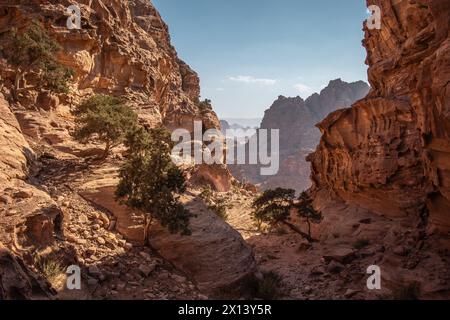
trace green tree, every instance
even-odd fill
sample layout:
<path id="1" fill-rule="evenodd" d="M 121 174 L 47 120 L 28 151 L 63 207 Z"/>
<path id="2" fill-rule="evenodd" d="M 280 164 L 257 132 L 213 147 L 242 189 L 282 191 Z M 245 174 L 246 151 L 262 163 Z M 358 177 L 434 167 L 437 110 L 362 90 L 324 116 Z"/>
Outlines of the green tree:
<path id="1" fill-rule="evenodd" d="M 213 110 L 212 106 L 212 102 L 210 99 L 206 99 L 202 101 L 198 100 L 197 102 L 197 106 L 201 113 L 204 114 Z"/>
<path id="2" fill-rule="evenodd" d="M 184 174 L 172 161 L 170 156 L 173 146 L 169 132 L 163 128 L 152 129 L 148 131 L 142 127 L 138 127 L 133 132 L 129 132 L 126 142 L 128 150 L 128 156 L 120 171 L 120 181 L 115 195 L 125 204 L 130 207 L 138 209 L 145 213 L 145 237 L 148 238 L 149 229 L 154 219 L 158 221 L 172 233 L 180 233 L 184 235 L 190 235 L 189 222 L 193 215 L 180 203 L 179 194 L 184 192 L 186 188 Z"/>
<path id="3" fill-rule="evenodd" d="M 10 46 L 2 48 L 8 58 L 8 61 L 15 67 L 15 78 L 13 92 L 14 99 L 18 100 L 18 94 L 21 90 L 20 83 L 26 73 L 31 71 L 40 73 L 42 81 L 40 88 L 59 93 L 68 93 L 68 82 L 74 74 L 73 70 L 62 65 L 56 61 L 55 56 L 61 49 L 58 43 L 52 39 L 38 22 L 33 21 L 22 34 L 17 29 L 12 28 L 8 35 Z"/>
<path id="4" fill-rule="evenodd" d="M 42 75 L 43 87 L 51 91 L 58 93 L 69 93 L 69 88 L 68 84 L 70 79 L 75 75 L 73 69 L 65 67 L 55 61 L 49 61 L 42 64 Z"/>
<path id="5" fill-rule="evenodd" d="M 254 212 L 253 213 L 254 219 L 259 223 L 264 222 L 273 225 L 283 224 L 285 225 L 295 232 L 299 234 L 304 238 L 311 242 L 314 241 L 310 234 L 305 233 L 289 221 L 291 216 L 291 210 L 296 208 L 297 204 L 295 202 L 295 190 L 289 189 L 278 188 L 271 190 L 267 190 L 260 195 L 253 203 Z"/>
<path id="6" fill-rule="evenodd" d="M 309 196 L 307 192 L 302 192 L 299 197 L 297 202 L 294 206 L 297 211 L 298 215 L 306 220 L 308 227 L 308 234 L 311 238 L 311 223 L 319 223 L 322 219 L 322 214 L 314 209 L 313 204 L 313 199 Z"/>
<path id="7" fill-rule="evenodd" d="M 129 107 L 125 103 L 122 99 L 106 95 L 99 94 L 91 97 L 83 101 L 79 104 L 74 112 L 76 119 L 77 128 L 74 133 L 74 138 L 81 143 L 85 144 L 92 140 L 95 140 L 105 144 L 105 150 L 102 159 L 106 159 L 109 154 L 111 149 L 123 143 L 129 131 L 136 128 L 138 123 L 137 118 L 137 114 Z"/>

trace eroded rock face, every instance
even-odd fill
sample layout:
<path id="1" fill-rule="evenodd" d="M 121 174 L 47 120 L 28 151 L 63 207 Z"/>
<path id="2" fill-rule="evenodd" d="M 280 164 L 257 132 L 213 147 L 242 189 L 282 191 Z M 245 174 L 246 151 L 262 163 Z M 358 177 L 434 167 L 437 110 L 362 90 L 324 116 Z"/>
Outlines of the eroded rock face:
<path id="1" fill-rule="evenodd" d="M 196 281 L 200 289 L 213 297 L 224 290 L 236 293 L 244 289 L 245 284 L 256 271 L 256 265 L 251 247 L 244 241 L 241 235 L 214 213 L 206 209 L 201 200 L 186 196 L 183 200 L 191 211 L 196 213 L 196 217 L 191 219 L 190 227 L 192 232 L 191 236 L 172 235 L 164 228 L 158 225 L 152 226 L 149 235 L 149 242 L 162 256 L 170 261 L 178 268 L 182 270 Z"/>
<path id="2" fill-rule="evenodd" d="M 24 181 L 28 174 L 29 165 L 34 159 L 35 155 L 23 136 L 19 124 L 9 108 L 9 105 L 0 94 L 0 146 L 1 150 L 0 165 L 0 239 L 6 246 L 24 250 L 30 247 L 39 247 L 49 245 L 53 240 L 55 235 L 62 232 L 63 215 L 61 211 L 47 193 Z"/>
<path id="3" fill-rule="evenodd" d="M 52 95 L 32 88 L 39 87 L 39 79 L 34 75 L 27 75 L 22 84 L 30 88 L 19 96 L 20 103 L 12 106 L 14 111 L 25 134 L 38 141 L 59 147 L 64 151 L 80 155 L 80 148 L 76 143 L 71 142 L 70 131 L 73 127 L 73 119 L 70 111 L 76 103 L 91 93 L 106 93 L 126 98 L 139 116 L 143 124 L 151 127 L 162 124 L 170 129 L 181 128 L 192 129 L 194 120 L 203 121 L 206 128 L 221 128 L 214 111 L 200 112 L 196 105 L 200 92 L 199 79 L 197 75 L 189 66 L 179 59 L 175 50 L 171 44 L 168 28 L 150 1 L 143 0 L 125 1 L 53 1 L 45 2 L 34 0 L 5 4 L 0 13 L 0 30 L 6 30 L 15 27 L 21 30 L 32 20 L 45 21 L 44 26 L 49 34 L 63 47 L 57 58 L 63 64 L 72 68 L 76 72 L 71 95 Z M 3 91 L 9 97 L 15 75 L 13 68 L 9 65 L 6 54 L 0 57 L 0 75 L 3 85 Z M 68 16 L 66 8 L 73 3 L 79 5 L 82 15 L 82 30 L 70 30 L 65 26 Z M 1 41 L 8 47 L 3 35 Z"/>
<path id="4" fill-rule="evenodd" d="M 231 189 L 233 177 L 225 165 L 199 165 L 194 168 L 191 176 L 189 182 L 195 186 L 201 186 L 199 187 L 210 186 L 214 190 L 220 192 L 226 192 Z"/>
<path id="5" fill-rule="evenodd" d="M 450 37 L 449 32 L 450 2 L 442 0 L 433 0 L 417 2 L 399 2 L 395 4 L 378 0 L 370 0 L 367 4 L 380 6 L 383 14 L 381 30 L 366 30 L 364 44 L 368 52 L 369 78 L 372 89 L 366 98 L 354 104 L 352 108 L 338 111 L 330 115 L 319 126 L 323 135 L 318 149 L 310 158 L 312 165 L 312 176 L 316 189 L 327 188 L 346 201 L 388 217 L 429 215 L 429 228 L 447 233 L 450 229 L 449 205 L 450 201 L 450 61 Z"/>
<path id="6" fill-rule="evenodd" d="M 20 259 L 16 257 L 6 248 L 0 243 L 0 300 L 17 300 L 40 299 L 48 299 L 53 293 L 46 282 L 41 279 L 26 267 L 24 263 Z"/>
<path id="7" fill-rule="evenodd" d="M 2 156 L 0 159 L 0 179 L 1 185 L 5 185 L 6 182 L 16 178 L 23 178 L 26 176 L 28 157 L 30 158 L 34 157 L 34 153 L 24 138 L 22 134 L 20 126 L 11 110 L 9 105 L 2 94 L 0 94 L 0 140 L 1 138 L 0 153 Z"/>
<path id="8" fill-rule="evenodd" d="M 36 275 L 26 267 L 19 256 L 9 250 L 13 248 L 16 252 L 25 253 L 31 250 L 44 248 L 52 244 L 56 236 L 62 233 L 62 226 L 63 216 L 61 211 L 52 200 L 48 194 L 27 183 L 23 180 L 27 177 L 30 162 L 34 160 L 34 153 L 24 138 L 19 125 L 11 111 L 9 105 L 0 93 L 0 147 L 1 151 L 0 164 L 0 300 L 7 299 L 42 299 L 50 297 L 52 293 L 46 283 L 38 279 Z"/>
<path id="9" fill-rule="evenodd" d="M 319 143 L 321 134 L 315 125 L 326 117 L 329 113 L 341 108 L 347 107 L 365 96 L 369 90 L 368 85 L 362 81 L 350 83 L 337 79 L 331 81 L 319 94 L 315 93 L 304 101 L 301 97 L 288 98 L 281 95 L 266 112 L 261 124 L 261 129 L 276 129 L 280 131 L 280 168 L 278 174 L 271 176 L 260 176 L 260 166 L 231 166 L 234 174 L 251 182 L 257 184 L 263 189 L 279 187 L 292 188 L 302 192 L 310 186 L 310 165 L 305 161 L 306 156 L 314 150 Z"/>
<path id="10" fill-rule="evenodd" d="M 197 283 L 201 291 L 213 295 L 220 289 L 237 290 L 237 286 L 253 275 L 256 267 L 251 248 L 245 242 L 241 235 L 215 214 L 207 209 L 201 200 L 187 194 L 182 197 L 182 203 L 197 216 L 191 219 L 190 227 L 192 232 L 191 236 L 172 235 L 167 229 L 156 224 L 150 228 L 148 241 L 152 248 L 156 249 L 163 257 L 172 263 Z M 116 222 L 116 230 L 122 234 L 125 239 L 136 245 L 145 245 L 146 241 L 144 229 L 144 218 L 142 213 L 117 203 L 114 194 L 117 181 L 112 170 L 98 172 L 104 179 L 95 176 L 81 186 L 80 194 L 94 204 L 110 211 Z"/>

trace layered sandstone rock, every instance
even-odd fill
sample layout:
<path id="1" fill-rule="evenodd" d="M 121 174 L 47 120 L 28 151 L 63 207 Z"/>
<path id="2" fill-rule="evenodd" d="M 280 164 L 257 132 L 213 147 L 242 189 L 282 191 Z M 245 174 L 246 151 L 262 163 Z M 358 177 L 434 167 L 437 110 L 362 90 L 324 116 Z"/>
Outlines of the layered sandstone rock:
<path id="1" fill-rule="evenodd" d="M 20 250 L 25 250 L 32 248 L 44 247 L 52 243 L 56 235 L 62 233 L 62 227 L 63 215 L 61 211 L 47 193 L 24 181 L 27 177 L 29 165 L 35 158 L 34 153 L 22 135 L 19 125 L 11 111 L 9 105 L 0 94 L 0 146 L 2 157 L 0 157 L 0 239 L 6 246 Z"/>
<path id="2" fill-rule="evenodd" d="M 0 300 L 10 300 L 41 299 L 39 300 L 47 299 L 51 296 L 53 292 L 43 280 L 38 278 L 36 274 L 29 270 L 21 260 L 13 255 L 11 252 L 0 243 Z"/>
<path id="3" fill-rule="evenodd" d="M 382 13 L 382 30 L 366 30 L 364 44 L 368 52 L 369 78 L 372 90 L 366 98 L 354 104 L 352 108 L 338 111 L 330 115 L 319 126 L 324 135 L 317 150 L 311 157 L 314 184 L 317 189 L 325 188 L 349 203 L 389 217 L 403 216 L 428 218 L 429 230 L 438 230 L 446 234 L 450 229 L 450 188 L 450 81 L 450 36 L 449 32 L 450 2 L 441 0 L 399 2 L 395 4 L 386 1 L 369 0 L 367 4 L 380 6 Z"/>
<path id="4" fill-rule="evenodd" d="M 276 129 L 280 131 L 280 169 L 277 175 L 271 176 L 260 176 L 260 166 L 237 166 L 231 168 L 236 175 L 258 185 L 263 189 L 279 187 L 292 188 L 300 191 L 310 187 L 310 165 L 305 161 L 306 156 L 314 150 L 320 141 L 320 132 L 314 125 L 323 120 L 329 113 L 341 108 L 347 107 L 367 94 L 369 90 L 368 85 L 362 81 L 350 83 L 337 79 L 329 82 L 328 86 L 322 90 L 320 94 L 316 93 L 305 100 L 300 97 L 288 98 L 281 95 L 266 112 L 261 124 L 261 129 Z"/>
<path id="5" fill-rule="evenodd" d="M 193 130 L 193 121 L 202 121 L 205 128 L 221 128 L 215 112 L 196 107 L 200 92 L 198 75 L 180 60 L 170 42 L 169 29 L 149 0 L 105 1 L 59 1 L 20 1 L 3 1 L 0 10 L 0 151 L 0 240 L 8 249 L 8 264 L 13 264 L 14 268 L 5 265 L 5 273 L 0 275 L 0 284 L 6 298 L 30 298 L 27 281 L 14 261 L 23 259 L 30 265 L 38 254 L 64 255 L 66 247 L 76 247 L 78 257 L 70 251 L 71 258 L 90 263 L 98 263 L 98 259 L 87 246 L 93 239 L 85 239 L 97 226 L 80 224 L 81 232 L 63 220 L 65 213 L 70 222 L 96 211 L 82 197 L 102 206 L 103 211 L 111 213 L 111 225 L 105 226 L 109 232 L 119 232 L 136 244 L 144 244 L 141 214 L 130 215 L 130 210 L 115 201 L 114 193 L 117 182 L 114 173 L 118 164 L 106 165 L 107 172 L 93 173 L 94 181 L 84 181 L 82 171 L 86 168 L 78 157 L 94 156 L 101 152 L 102 145 L 80 145 L 73 140 L 71 133 L 74 127 L 73 108 L 82 99 L 93 93 L 104 93 L 125 98 L 138 115 L 142 124 L 147 127 L 163 125 L 170 129 L 183 128 Z M 20 83 L 22 88 L 16 102 L 11 95 L 16 72 L 7 60 L 12 51 L 7 35 L 13 27 L 21 31 L 33 20 L 39 21 L 51 37 L 57 41 L 62 49 L 57 58 L 62 64 L 73 68 L 75 74 L 69 94 L 54 94 L 41 89 L 38 74 L 30 71 Z M 80 5 L 82 16 L 82 30 L 70 30 L 66 28 L 67 7 L 73 4 Z M 230 237 L 231 247 L 244 245 L 230 229 L 221 233 L 214 229 L 222 238 L 217 243 L 225 243 L 224 238 Z M 216 179 L 219 187 L 226 188 L 230 181 L 223 181 L 223 177 L 231 178 L 225 170 L 214 177 L 214 172 L 207 177 Z M 72 180 L 79 179 L 87 185 L 83 188 Z M 9 280 L 17 279 L 17 293 Z M 127 243 L 123 246 L 128 250 L 135 250 Z M 221 221 L 217 228 L 223 228 L 227 225 Z M 99 235 L 99 245 L 106 241 Z M 206 230 L 207 226 L 201 226 L 200 231 Z M 117 248 L 122 254 L 125 249 Z M 74 184 L 73 190 L 68 181 Z M 72 202 L 66 199 L 79 199 Z"/>
<path id="6" fill-rule="evenodd" d="M 7 299 L 45 299 L 50 297 L 52 293 L 47 284 L 25 265 L 20 256 L 53 244 L 56 236 L 62 235 L 63 214 L 48 194 L 24 181 L 29 171 L 29 164 L 35 160 L 35 156 L 29 145 L 23 137 L 20 127 L 3 96 L 0 94 L 0 160 L 0 300 Z"/>
<path id="7" fill-rule="evenodd" d="M 85 183 L 79 185 L 81 195 L 96 205 L 109 211 L 115 220 L 115 227 L 127 240 L 136 245 L 144 245 L 148 242 L 163 257 L 172 263 L 197 283 L 201 291 L 213 296 L 222 290 L 238 291 L 238 286 L 243 283 L 252 276 L 256 269 L 252 250 L 245 242 L 239 233 L 234 230 L 222 219 L 206 208 L 202 201 L 192 196 L 189 192 L 182 197 L 182 202 L 196 216 L 190 221 L 191 236 L 173 235 L 165 228 L 157 224 L 152 225 L 149 231 L 149 239 L 146 239 L 144 229 L 144 218 L 143 213 L 116 203 L 114 194 L 117 181 L 113 168 L 97 170 Z"/>
<path id="8" fill-rule="evenodd" d="M 68 148 L 70 137 L 69 133 L 73 123 L 70 111 L 74 104 L 92 92 L 107 93 L 126 98 L 137 112 L 143 123 L 150 126 L 165 124 L 169 129 L 180 128 L 192 129 L 194 120 L 203 121 L 206 128 L 221 128 L 217 116 L 211 111 L 201 112 L 196 105 L 200 92 L 198 75 L 189 66 L 179 59 L 175 50 L 171 45 L 168 28 L 150 2 L 145 0 L 127 1 L 93 1 L 83 0 L 77 1 L 82 13 L 82 30 L 69 30 L 66 26 L 68 16 L 66 8 L 74 2 L 67 1 L 53 1 L 45 2 L 35 0 L 5 4 L 0 13 L 0 30 L 4 31 L 3 38 L 12 27 L 23 29 L 32 20 L 42 21 L 48 32 L 55 38 L 62 48 L 57 58 L 61 63 L 74 69 L 75 77 L 71 95 L 52 96 L 39 90 L 38 78 L 30 73 L 24 81 L 29 89 L 19 97 L 21 104 L 12 106 L 26 134 L 37 140 L 54 145 L 59 145 L 67 151 L 77 150 L 76 144 Z M 8 96 L 14 77 L 14 71 L 3 58 L 0 73 L 4 85 L 3 90 Z"/>

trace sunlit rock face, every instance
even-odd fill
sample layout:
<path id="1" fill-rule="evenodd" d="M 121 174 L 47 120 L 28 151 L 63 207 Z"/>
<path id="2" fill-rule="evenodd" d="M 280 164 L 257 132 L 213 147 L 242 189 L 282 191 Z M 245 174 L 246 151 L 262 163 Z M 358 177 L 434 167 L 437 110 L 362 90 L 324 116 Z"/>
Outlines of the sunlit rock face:
<path id="1" fill-rule="evenodd" d="M 72 111 L 80 101 L 94 93 L 108 94 L 124 98 L 138 115 L 140 123 L 146 127 L 164 126 L 170 129 L 182 128 L 192 130 L 194 121 L 202 121 L 204 128 L 220 128 L 219 120 L 213 110 L 199 110 L 197 103 L 200 93 L 200 82 L 197 73 L 177 57 L 176 49 L 171 45 L 168 27 L 149 0 L 91 0 L 68 1 L 66 0 L 1 1 L 0 15 L 0 136 L 0 299 L 35 298 L 30 293 L 30 286 L 35 286 L 34 281 L 21 261 L 26 256 L 23 264 L 32 264 L 37 252 L 61 254 L 70 246 L 75 246 L 78 254 L 69 253 L 74 260 L 82 259 L 89 242 L 85 236 L 91 226 L 82 225 L 84 233 L 74 229 L 68 233 L 69 222 L 78 214 L 96 212 L 95 201 L 104 204 L 103 209 L 118 218 L 114 232 L 123 233 L 132 243 L 144 244 L 141 222 L 138 217 L 121 219 L 128 208 L 118 205 L 114 196 L 117 180 L 102 184 L 108 177 L 104 172 L 99 177 L 76 168 L 70 178 L 68 172 L 74 163 L 83 162 L 85 157 L 95 157 L 101 153 L 102 145 L 82 145 L 73 140 L 72 134 L 75 123 Z M 68 94 L 54 94 L 42 89 L 39 76 L 30 71 L 20 82 L 21 89 L 15 102 L 12 93 L 16 71 L 7 58 L 15 51 L 7 36 L 13 27 L 22 32 L 33 21 L 38 21 L 45 31 L 62 47 L 56 58 L 60 63 L 73 69 L 75 74 Z M 80 30 L 68 30 L 66 23 L 69 16 L 66 8 L 71 5 L 79 5 L 82 17 Z M 223 189 L 228 187 L 231 177 L 226 169 L 220 181 L 215 181 L 216 176 L 208 176 Z M 117 170 L 119 154 L 114 154 L 104 166 L 112 171 Z M 226 238 L 228 234 L 237 246 L 244 243 L 231 229 L 221 235 Z M 96 178 L 88 191 L 78 186 L 91 179 Z M 224 221 L 216 221 L 217 228 L 226 226 Z M 68 162 L 57 169 L 53 165 Z M 64 183 L 55 183 L 58 178 L 64 179 Z M 79 196 L 85 196 L 86 201 L 93 199 L 87 204 Z M 44 291 L 41 298 L 52 293 Z M 50 161 L 52 165 L 45 164 L 42 159 Z M 119 248 L 111 245 L 111 252 Z M 81 202 L 85 207 L 80 210 Z"/>
<path id="2" fill-rule="evenodd" d="M 428 229 L 446 232 L 450 229 L 450 89 L 450 37 L 449 33 L 450 1 L 434 0 L 418 2 L 399 2 L 392 4 L 386 1 L 370 0 L 369 5 L 378 5 L 382 11 L 382 30 L 365 30 L 364 45 L 368 51 L 367 59 L 371 91 L 366 98 L 357 102 L 350 108 L 332 113 L 319 126 L 323 135 L 317 151 L 311 157 L 313 181 L 316 189 L 327 189 L 346 201 L 386 216 L 428 216 Z"/>

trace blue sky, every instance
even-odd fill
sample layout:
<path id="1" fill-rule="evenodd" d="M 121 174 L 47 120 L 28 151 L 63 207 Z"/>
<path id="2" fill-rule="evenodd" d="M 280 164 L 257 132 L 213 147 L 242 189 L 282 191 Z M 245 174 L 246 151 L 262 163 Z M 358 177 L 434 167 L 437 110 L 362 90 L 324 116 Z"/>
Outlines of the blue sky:
<path id="1" fill-rule="evenodd" d="M 361 43 L 363 37 L 362 24 L 367 17 L 365 0 L 170 0 L 152 0 L 169 27 L 173 43 L 182 59 L 198 72 L 201 80 L 202 97 L 211 99 L 220 118 L 253 118 L 262 117 L 265 111 L 279 95 L 306 97 L 324 87 L 332 79 L 341 78 L 346 81 L 367 80 L 367 67 L 364 63 L 366 53 Z"/>

